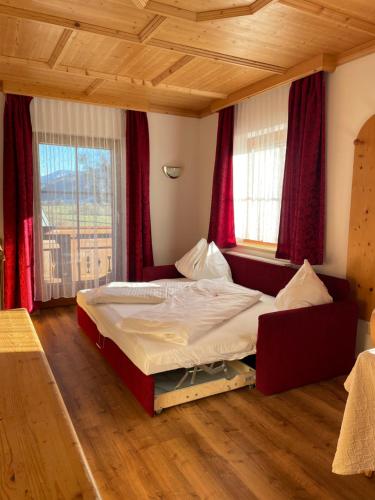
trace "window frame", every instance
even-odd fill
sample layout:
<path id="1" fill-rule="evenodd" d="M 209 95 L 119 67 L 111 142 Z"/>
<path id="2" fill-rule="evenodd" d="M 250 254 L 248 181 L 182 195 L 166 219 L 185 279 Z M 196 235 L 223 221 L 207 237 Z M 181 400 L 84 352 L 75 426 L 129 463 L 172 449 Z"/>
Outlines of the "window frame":
<path id="1" fill-rule="evenodd" d="M 77 158 L 78 148 L 110 150 L 111 160 L 111 186 L 116 188 L 112 192 L 112 198 L 111 217 L 112 221 L 111 228 L 111 247 L 112 251 L 111 258 L 111 273 L 113 272 L 113 260 L 115 248 L 113 234 L 117 234 L 121 235 L 125 229 L 121 227 L 122 219 L 120 215 L 122 211 L 122 182 L 114 182 L 122 168 L 121 157 L 121 140 L 117 138 L 89 137 L 79 135 L 73 136 L 61 133 L 57 133 L 34 131 L 33 136 L 34 143 L 38 148 L 38 161 L 39 185 L 40 183 L 40 160 L 39 145 L 70 147 L 75 148 Z M 112 273 L 104 276 L 98 278 L 94 277 L 90 279 L 82 279 L 81 258 L 79 258 L 76 265 L 78 274 L 78 280 L 73 280 L 74 273 L 72 261 L 72 268 L 71 281 L 75 283 L 78 288 L 84 286 L 87 281 L 98 279 L 100 285 L 105 284 L 108 280 L 108 275 L 111 282 L 117 278 Z M 116 243 L 116 252 L 123 255 L 124 250 L 124 238 L 120 237 Z M 123 275 L 125 270 L 125 264 L 123 259 L 121 259 L 121 269 L 117 269 L 118 273 Z M 79 239 L 80 229 L 85 227 L 77 225 L 77 241 L 79 246 L 80 237 Z M 44 282 L 48 286 L 57 286 L 57 283 Z M 38 209 L 41 217 L 42 211 L 42 199 Z M 62 279 L 59 288 L 61 294 L 64 285 Z M 43 226 L 41 225 L 42 232 L 41 237 L 43 241 Z M 42 190 L 40 185 L 40 197 L 42 198 Z M 76 161 L 76 173 L 78 169 L 78 164 Z M 79 189 L 76 194 L 80 194 Z"/>
<path id="2" fill-rule="evenodd" d="M 273 149 L 286 145 L 287 139 L 287 124 L 282 124 L 275 126 L 275 130 L 259 130 L 259 132 L 249 132 L 247 138 L 248 150 L 247 148 L 248 153 L 268 150 L 263 144 L 272 144 Z M 242 246 L 275 254 L 277 247 L 277 242 L 271 242 L 260 240 L 255 240 L 246 238 L 242 238 L 236 235 L 236 239 L 240 246 Z M 281 189 L 280 198 L 280 209 L 281 211 L 282 191 Z M 259 144 L 261 139 L 265 142 Z M 270 141 L 274 137 L 274 142 Z M 250 198 L 245 201 L 248 203 Z M 278 197 L 277 201 L 279 201 Z"/>

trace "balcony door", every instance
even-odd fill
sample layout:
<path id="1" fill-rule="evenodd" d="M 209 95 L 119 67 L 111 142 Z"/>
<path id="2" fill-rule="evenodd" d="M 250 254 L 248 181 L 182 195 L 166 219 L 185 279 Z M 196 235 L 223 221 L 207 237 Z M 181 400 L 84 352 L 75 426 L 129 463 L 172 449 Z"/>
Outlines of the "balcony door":
<path id="1" fill-rule="evenodd" d="M 36 99 L 32 111 L 34 133 L 35 197 L 35 298 L 42 301 L 63 297 L 74 297 L 79 289 L 95 287 L 110 282 L 124 279 L 125 262 L 124 239 L 124 194 L 124 149 L 121 111 L 80 104 Z"/>

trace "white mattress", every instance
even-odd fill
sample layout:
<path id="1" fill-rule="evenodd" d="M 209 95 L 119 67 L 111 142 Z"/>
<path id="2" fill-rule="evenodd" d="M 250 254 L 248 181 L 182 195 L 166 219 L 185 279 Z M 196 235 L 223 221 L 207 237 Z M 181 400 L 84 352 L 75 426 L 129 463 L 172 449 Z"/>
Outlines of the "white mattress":
<path id="1" fill-rule="evenodd" d="M 150 306 L 142 304 L 109 304 L 87 305 L 85 298 L 87 291 L 83 290 L 77 293 L 77 303 L 89 316 L 94 322 L 102 335 L 112 340 L 141 371 L 147 375 L 182 368 L 188 368 L 201 364 L 205 364 L 223 360 L 236 360 L 255 353 L 258 327 L 258 317 L 263 314 L 276 311 L 274 303 L 275 298 L 264 294 L 258 303 L 234 317 L 211 330 L 201 338 L 194 341 L 186 346 L 149 338 L 143 335 L 128 334 L 114 325 L 122 318 L 129 314 L 139 313 L 144 307 Z"/>

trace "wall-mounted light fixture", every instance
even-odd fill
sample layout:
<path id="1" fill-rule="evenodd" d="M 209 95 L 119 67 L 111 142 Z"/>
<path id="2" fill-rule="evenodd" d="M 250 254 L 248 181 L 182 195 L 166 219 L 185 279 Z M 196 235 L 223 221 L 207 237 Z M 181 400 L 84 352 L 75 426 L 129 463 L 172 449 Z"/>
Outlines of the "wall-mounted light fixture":
<path id="1" fill-rule="evenodd" d="M 179 178 L 182 172 L 182 167 L 178 166 L 174 166 L 164 165 L 162 168 L 163 173 L 169 178 L 174 179 L 175 179 Z"/>

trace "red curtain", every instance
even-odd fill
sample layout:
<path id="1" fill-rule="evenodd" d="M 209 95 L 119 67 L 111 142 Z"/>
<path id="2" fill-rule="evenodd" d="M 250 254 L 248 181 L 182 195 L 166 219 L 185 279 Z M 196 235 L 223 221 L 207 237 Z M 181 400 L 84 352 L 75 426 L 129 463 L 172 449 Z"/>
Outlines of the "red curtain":
<path id="1" fill-rule="evenodd" d="M 127 187 L 126 191 L 127 197 L 127 239 L 128 261 L 128 281 L 142 281 L 143 267 L 153 265 L 149 190 L 149 171 L 150 167 L 149 136 L 147 114 L 143 112 L 126 111 L 126 181 Z"/>
<path id="2" fill-rule="evenodd" d="M 296 264 L 302 264 L 304 259 L 308 259 L 311 264 L 323 264 L 324 244 L 325 193 L 325 86 L 324 73 L 321 72 L 297 81 L 292 84 L 289 97 L 289 109 L 287 145 L 278 244 L 276 257 L 286 259 Z"/>
<path id="3" fill-rule="evenodd" d="M 4 115 L 3 200 L 4 228 L 4 253 L 5 257 L 4 270 L 4 305 L 5 309 L 22 307 L 31 312 L 34 306 L 33 229 L 33 169 L 32 146 L 32 134 L 30 114 L 30 103 L 33 98 L 17 95 L 6 95 Z"/>
<path id="4" fill-rule="evenodd" d="M 216 153 L 213 181 L 211 211 L 208 240 L 213 241 L 221 248 L 227 248 L 236 246 L 234 222 L 233 187 L 233 144 L 234 122 L 234 106 L 220 110 L 218 123 Z"/>

